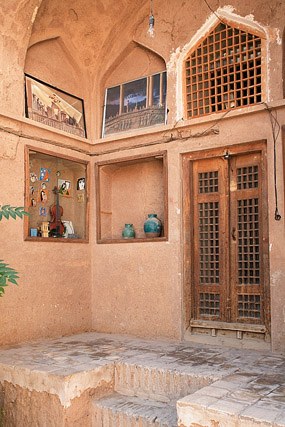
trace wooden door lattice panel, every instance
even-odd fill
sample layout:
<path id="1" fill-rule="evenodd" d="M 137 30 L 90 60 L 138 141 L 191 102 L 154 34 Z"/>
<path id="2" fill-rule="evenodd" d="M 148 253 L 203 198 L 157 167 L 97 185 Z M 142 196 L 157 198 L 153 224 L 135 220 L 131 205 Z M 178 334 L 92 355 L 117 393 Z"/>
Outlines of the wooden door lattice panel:
<path id="1" fill-rule="evenodd" d="M 246 285 L 251 284 L 260 284 L 260 260 L 259 237 L 259 215 L 258 206 L 259 202 L 258 198 L 251 199 L 239 200 L 237 201 L 238 209 L 238 264 L 238 283 Z"/>
<path id="2" fill-rule="evenodd" d="M 259 323 L 264 321 L 264 285 L 263 250 L 262 244 L 263 232 L 262 209 L 261 166 L 261 159 L 260 155 L 256 153 L 255 155 L 245 155 L 232 159 L 231 178 L 232 182 L 236 184 L 236 190 L 232 192 L 232 205 L 236 204 L 236 216 L 234 212 L 233 213 L 231 228 L 237 228 L 237 241 L 232 244 L 233 261 L 236 265 L 235 273 L 235 281 L 231 282 L 232 290 L 232 298 L 234 305 L 232 314 L 236 321 L 246 323 Z"/>
<path id="3" fill-rule="evenodd" d="M 199 203 L 200 243 L 200 284 L 219 283 L 219 202 Z"/>
<path id="4" fill-rule="evenodd" d="M 194 257 L 196 267 L 195 274 L 195 285 L 196 317 L 202 319 L 211 319 L 220 320 L 224 306 L 224 297 L 221 298 L 220 286 L 221 278 L 221 266 L 222 262 L 220 254 L 222 243 L 220 234 L 221 226 L 224 226 L 224 213 L 223 202 L 220 196 L 220 188 L 223 189 L 223 179 L 221 175 L 221 169 L 220 164 L 224 161 L 208 160 L 201 166 L 199 162 L 194 162 L 193 196 L 197 201 L 194 214 L 196 227 L 194 233 L 196 243 Z"/>
<path id="5" fill-rule="evenodd" d="M 219 316 L 220 314 L 220 294 L 210 293 L 200 293 L 199 296 L 200 296 L 199 305 L 199 314 L 202 316 L 206 315 L 207 316 Z"/>
<path id="6" fill-rule="evenodd" d="M 242 295 L 238 295 L 238 314 L 239 318 L 247 318 L 260 319 L 261 317 L 261 306 L 260 295 L 248 294 L 244 294 Z"/>

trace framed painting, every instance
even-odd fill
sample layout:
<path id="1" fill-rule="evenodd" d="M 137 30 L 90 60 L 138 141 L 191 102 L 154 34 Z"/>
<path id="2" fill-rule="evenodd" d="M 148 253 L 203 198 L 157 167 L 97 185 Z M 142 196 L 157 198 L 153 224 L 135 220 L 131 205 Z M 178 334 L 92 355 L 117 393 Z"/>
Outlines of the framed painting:
<path id="1" fill-rule="evenodd" d="M 25 77 L 25 87 L 26 117 L 41 123 L 75 135 L 80 137 L 87 138 L 86 131 L 84 109 L 84 103 L 82 99 L 67 93 L 26 74 Z"/>
<path id="2" fill-rule="evenodd" d="M 143 128 L 166 123 L 166 71 L 158 73 L 112 87 L 106 89 L 103 123 L 102 137 L 117 133 Z"/>

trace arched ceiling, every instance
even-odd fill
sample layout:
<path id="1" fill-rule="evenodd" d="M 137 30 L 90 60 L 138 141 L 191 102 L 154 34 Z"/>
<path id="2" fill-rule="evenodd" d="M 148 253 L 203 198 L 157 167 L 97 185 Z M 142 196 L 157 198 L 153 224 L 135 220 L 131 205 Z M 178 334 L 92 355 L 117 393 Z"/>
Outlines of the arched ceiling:
<path id="1" fill-rule="evenodd" d="M 126 46 L 132 38 L 135 27 L 140 20 L 145 19 L 147 25 L 149 10 L 149 0 L 122 0 L 118 1 L 110 0 L 97 0 L 93 1 L 89 0 L 42 0 L 36 19 L 34 23 L 30 43 L 30 47 L 42 41 L 59 37 L 62 39 L 80 68 L 97 68 L 99 62 L 104 60 L 105 65 L 115 54 L 115 52 Z"/>

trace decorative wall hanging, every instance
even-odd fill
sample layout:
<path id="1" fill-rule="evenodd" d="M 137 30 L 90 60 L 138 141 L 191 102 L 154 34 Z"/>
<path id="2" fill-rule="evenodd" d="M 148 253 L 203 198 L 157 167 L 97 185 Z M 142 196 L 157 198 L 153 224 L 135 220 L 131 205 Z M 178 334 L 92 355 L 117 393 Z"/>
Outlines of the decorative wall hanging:
<path id="1" fill-rule="evenodd" d="M 37 201 L 36 198 L 31 198 L 30 201 L 30 205 L 31 207 L 35 207 L 37 205 Z"/>
<path id="2" fill-rule="evenodd" d="M 42 203 L 47 203 L 48 201 L 48 191 L 46 190 L 40 189 L 38 195 L 38 201 Z"/>
<path id="3" fill-rule="evenodd" d="M 25 74 L 25 85 L 26 117 L 44 124 L 81 137 L 86 138 L 86 133 L 84 113 L 84 105 L 83 100 L 58 89 L 31 76 Z"/>
<path id="4" fill-rule="evenodd" d="M 50 176 L 50 170 L 45 168 L 41 168 L 40 171 L 40 181 L 49 182 Z"/>
<path id="5" fill-rule="evenodd" d="M 84 197 L 84 193 L 78 193 L 77 195 L 77 199 L 78 203 L 84 203 L 85 198 Z"/>
<path id="6" fill-rule="evenodd" d="M 166 123 L 166 72 L 162 72 L 157 74 L 152 75 L 136 80 L 128 82 L 112 87 L 106 89 L 103 130 L 103 137 L 112 134 L 143 128 Z"/>
<path id="7" fill-rule="evenodd" d="M 38 180 L 37 174 L 33 172 L 31 172 L 30 175 L 30 181 L 34 183 L 35 182 Z"/>
<path id="8" fill-rule="evenodd" d="M 79 178 L 77 181 L 77 190 L 84 190 L 85 188 L 85 178 L 83 177 L 84 178 Z"/>
<path id="9" fill-rule="evenodd" d="M 40 207 L 39 210 L 39 215 L 42 216 L 46 216 L 46 207 Z"/>
<path id="10" fill-rule="evenodd" d="M 59 194 L 66 197 L 70 197 L 71 191 L 71 182 L 67 180 L 59 179 L 58 180 L 58 190 Z"/>

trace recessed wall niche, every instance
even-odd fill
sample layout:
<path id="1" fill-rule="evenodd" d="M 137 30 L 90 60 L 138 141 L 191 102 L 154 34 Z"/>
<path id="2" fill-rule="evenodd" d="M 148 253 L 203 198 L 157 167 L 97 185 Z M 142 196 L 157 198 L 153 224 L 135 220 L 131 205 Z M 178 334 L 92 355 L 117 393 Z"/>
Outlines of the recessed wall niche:
<path id="1" fill-rule="evenodd" d="M 97 237 L 98 243 L 109 243 L 157 241 L 166 240 L 168 233 L 167 202 L 167 161 L 166 152 L 160 152 L 145 156 L 132 157 L 114 161 L 109 161 L 97 163 L 96 167 L 97 197 Z M 144 223 L 147 219 L 149 214 L 156 214 L 162 223 L 162 229 L 160 237 L 151 238 L 147 238 L 144 232 Z M 135 231 L 135 237 L 131 239 L 124 239 L 121 234 L 126 224 L 132 224 Z"/>
<path id="2" fill-rule="evenodd" d="M 29 212 L 31 216 L 25 218 L 25 240 L 44 241 L 79 242 L 86 242 L 88 238 L 87 210 L 88 206 L 88 180 L 89 166 L 88 162 L 80 161 L 71 157 L 65 157 L 53 154 L 47 151 L 38 151 L 31 147 L 27 147 L 25 153 L 26 159 L 26 183 L 25 210 Z"/>

